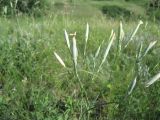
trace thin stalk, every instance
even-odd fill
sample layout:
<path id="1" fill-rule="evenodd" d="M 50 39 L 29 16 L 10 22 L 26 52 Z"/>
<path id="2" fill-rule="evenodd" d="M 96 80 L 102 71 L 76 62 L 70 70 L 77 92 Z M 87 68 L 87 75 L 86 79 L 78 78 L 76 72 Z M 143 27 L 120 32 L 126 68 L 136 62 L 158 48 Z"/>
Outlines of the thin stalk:
<path id="1" fill-rule="evenodd" d="M 77 51 L 76 39 L 74 35 L 73 37 L 72 41 L 73 39 L 72 52 L 73 59 L 74 71 L 75 75 L 78 80 L 80 87 L 85 96 L 87 104 L 88 106 L 88 99 L 87 94 L 84 88 L 84 86 L 78 74 L 77 65 L 78 49 Z"/>
<path id="2" fill-rule="evenodd" d="M 93 60 L 94 60 L 93 62 L 93 66 L 95 70 L 96 64 L 96 60 L 99 55 L 101 48 L 104 42 L 104 39 L 98 48 L 96 52 Z"/>

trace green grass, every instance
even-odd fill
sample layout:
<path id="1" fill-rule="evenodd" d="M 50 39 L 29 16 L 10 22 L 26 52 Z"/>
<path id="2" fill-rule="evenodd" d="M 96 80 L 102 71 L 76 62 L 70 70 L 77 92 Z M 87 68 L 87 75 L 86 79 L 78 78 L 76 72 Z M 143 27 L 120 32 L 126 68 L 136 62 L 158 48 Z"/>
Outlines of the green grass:
<path id="1" fill-rule="evenodd" d="M 127 47 L 125 49 L 124 47 L 138 24 L 139 20 L 123 22 L 123 27 L 125 34 L 123 41 L 119 43 L 119 20 L 113 19 L 108 19 L 99 11 L 88 3 L 88 4 L 77 2 L 78 3 L 69 5 L 67 11 L 62 7 L 55 11 L 50 11 L 45 15 L 37 18 L 30 16 L 24 15 L 17 17 L 9 18 L 0 18 L 0 103 L 0 120 L 54 120 L 77 119 L 88 120 L 93 119 L 97 119 L 101 120 L 106 119 L 158 119 L 160 102 L 159 101 L 159 81 L 147 88 L 145 87 L 145 83 L 151 78 L 158 73 L 160 66 L 159 62 L 160 58 L 159 51 L 159 41 L 160 33 L 157 23 L 143 21 L 145 22 L 139 29 L 137 33 Z M 69 52 L 64 37 L 64 28 L 69 33 L 77 32 L 76 36 L 78 52 L 78 63 L 77 70 L 79 78 L 76 77 L 72 56 Z M 116 38 L 113 43 L 106 59 L 99 72 L 96 72 L 102 60 L 107 47 L 109 43 L 109 38 L 112 28 L 115 32 Z M 136 55 L 139 53 L 143 54 L 150 42 L 156 40 L 158 41 L 142 60 L 137 59 Z M 85 37 L 86 25 L 88 21 L 90 27 L 88 40 L 86 50 L 86 55 L 84 58 Z M 130 96 L 127 95 L 130 85 L 137 75 L 137 83 Z M 104 39 L 99 55 L 96 60 L 96 66 L 94 69 L 94 56 L 99 46 Z M 54 55 L 55 51 L 63 60 L 67 67 L 66 69 L 60 64 Z M 143 45 L 141 53 L 139 50 L 141 41 Z M 72 44 L 72 38 L 70 35 L 70 41 Z M 119 45 L 121 45 L 121 50 L 119 49 Z M 82 84 L 83 88 L 79 85 Z M 102 3 L 97 3 L 97 5 Z M 80 79 L 81 83 L 78 80 Z"/>

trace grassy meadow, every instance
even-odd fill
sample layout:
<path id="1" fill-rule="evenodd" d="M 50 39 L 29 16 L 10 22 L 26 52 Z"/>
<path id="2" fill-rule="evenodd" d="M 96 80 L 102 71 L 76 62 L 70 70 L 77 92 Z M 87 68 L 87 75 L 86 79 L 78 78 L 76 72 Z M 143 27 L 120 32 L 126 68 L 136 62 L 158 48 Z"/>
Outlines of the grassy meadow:
<path id="1" fill-rule="evenodd" d="M 147 15 L 145 9 L 147 4 L 147 0 L 131 0 L 127 2 L 123 0 L 104 1 L 96 0 L 47 0 L 49 4 L 47 8 L 36 15 L 20 14 L 12 16 L 1 15 L 0 20 L 0 120 L 156 120 L 160 119 L 160 84 L 158 80 L 160 77 L 160 53 L 160 28 L 158 20 Z M 105 11 L 108 11 L 109 6 L 117 6 L 121 9 L 125 8 L 123 15 L 116 14 L 116 8 L 112 8 L 114 14 L 110 13 L 103 13 L 103 6 Z M 132 15 L 125 11 L 131 11 Z"/>

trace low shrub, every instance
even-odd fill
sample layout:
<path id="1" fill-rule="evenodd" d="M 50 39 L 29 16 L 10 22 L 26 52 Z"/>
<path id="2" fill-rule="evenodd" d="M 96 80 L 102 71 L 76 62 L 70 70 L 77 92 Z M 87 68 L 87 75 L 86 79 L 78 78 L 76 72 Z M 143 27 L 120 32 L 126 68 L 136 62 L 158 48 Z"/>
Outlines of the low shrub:
<path id="1" fill-rule="evenodd" d="M 125 18 L 130 18 L 132 14 L 133 15 L 134 14 L 130 11 L 124 8 L 123 8 L 116 6 L 103 6 L 101 9 L 102 13 L 107 15 L 108 16 L 116 18 L 114 17 L 118 18 L 122 18 L 120 17 Z"/>
<path id="2" fill-rule="evenodd" d="M 147 11 L 147 15 L 149 16 L 151 20 L 160 20 L 160 9 L 149 8 Z"/>
<path id="3" fill-rule="evenodd" d="M 39 11 L 45 7 L 47 2 L 43 0 L 1 0 L 0 3 L 0 10 L 2 15 L 13 15 L 19 13 L 24 13 L 31 14 L 36 12 Z"/>
<path id="4" fill-rule="evenodd" d="M 64 3 L 62 2 L 55 2 L 54 5 L 57 9 L 59 8 L 63 8 L 64 7 Z"/>

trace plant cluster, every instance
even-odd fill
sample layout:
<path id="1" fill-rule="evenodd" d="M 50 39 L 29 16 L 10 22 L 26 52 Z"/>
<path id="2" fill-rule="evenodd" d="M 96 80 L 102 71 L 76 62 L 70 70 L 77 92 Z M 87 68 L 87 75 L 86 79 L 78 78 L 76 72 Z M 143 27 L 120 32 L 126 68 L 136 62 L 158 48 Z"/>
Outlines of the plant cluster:
<path id="1" fill-rule="evenodd" d="M 149 71 L 144 67 L 143 59 L 147 56 L 148 52 L 154 47 L 157 42 L 158 41 L 151 41 L 149 45 L 148 46 L 144 48 L 143 45 L 143 40 L 135 44 L 137 44 L 137 48 L 134 54 L 135 54 L 135 58 L 136 59 L 132 60 L 133 64 L 132 70 L 133 68 L 132 75 L 133 79 L 130 83 L 129 87 L 127 88 L 123 88 L 127 91 L 120 95 L 121 97 L 117 100 L 109 101 L 109 98 L 105 97 L 103 92 L 106 88 L 111 90 L 111 78 L 115 78 L 115 74 L 112 73 L 107 71 L 112 71 L 110 67 L 112 66 L 111 63 L 107 63 L 110 64 L 108 66 L 104 66 L 104 65 L 107 60 L 108 56 L 110 58 L 109 52 L 113 52 L 114 50 L 114 57 L 110 57 L 113 59 L 115 65 L 122 64 L 119 62 L 123 59 L 122 56 L 123 56 L 130 45 L 134 40 L 134 38 L 139 28 L 143 23 L 142 21 L 139 21 L 138 25 L 130 36 L 130 37 L 126 39 L 125 36 L 125 31 L 124 33 L 122 22 L 120 22 L 119 33 L 116 39 L 116 36 L 113 30 L 112 31 L 109 40 L 109 42 L 105 50 L 102 47 L 104 44 L 104 40 L 97 49 L 97 51 L 93 54 L 92 58 L 89 58 L 87 54 L 87 46 L 89 35 L 89 25 L 87 24 L 84 44 L 84 48 L 82 60 L 78 60 L 78 50 L 76 40 L 76 31 L 74 34 L 70 34 L 72 41 L 73 42 L 70 42 L 68 33 L 64 30 L 66 44 L 68 48 L 70 55 L 71 55 L 72 65 L 66 65 L 66 64 L 62 58 L 55 51 L 54 54 L 55 56 L 61 65 L 65 68 L 68 73 L 69 77 L 72 74 L 79 86 L 79 88 L 77 88 L 77 94 L 81 94 L 80 95 L 77 99 L 81 99 L 86 106 L 80 110 L 81 112 L 79 116 L 79 119 L 86 119 L 86 115 L 87 116 L 91 117 L 94 111 L 94 109 L 99 109 L 100 111 L 96 113 L 99 120 L 102 113 L 103 114 L 104 109 L 108 109 L 111 107 L 106 107 L 110 104 L 114 106 L 114 108 L 117 104 L 119 106 L 119 110 L 123 108 L 124 107 L 122 101 L 129 99 L 130 96 L 135 88 L 137 86 L 141 87 L 137 84 L 143 84 L 143 87 L 148 87 L 158 80 L 160 77 L 160 73 L 159 73 L 150 79 L 148 79 L 149 75 Z M 107 74 L 108 74 L 107 79 L 104 83 L 105 84 L 98 92 L 93 90 L 92 86 L 92 83 L 97 84 L 97 80 L 101 80 L 99 79 L 101 72 L 102 70 L 103 72 L 103 67 L 105 67 Z M 86 86 L 92 89 L 92 94 L 95 92 L 95 94 L 100 93 L 99 95 L 95 96 L 90 95 L 91 91 L 86 88 Z M 89 60 L 92 64 L 87 64 Z M 103 49 L 105 53 L 100 53 L 102 52 Z M 109 94 L 109 90 L 106 94 Z M 123 70 L 124 68 L 125 70 L 125 64 L 124 66 Z M 143 78 L 145 77 L 146 79 Z"/>

